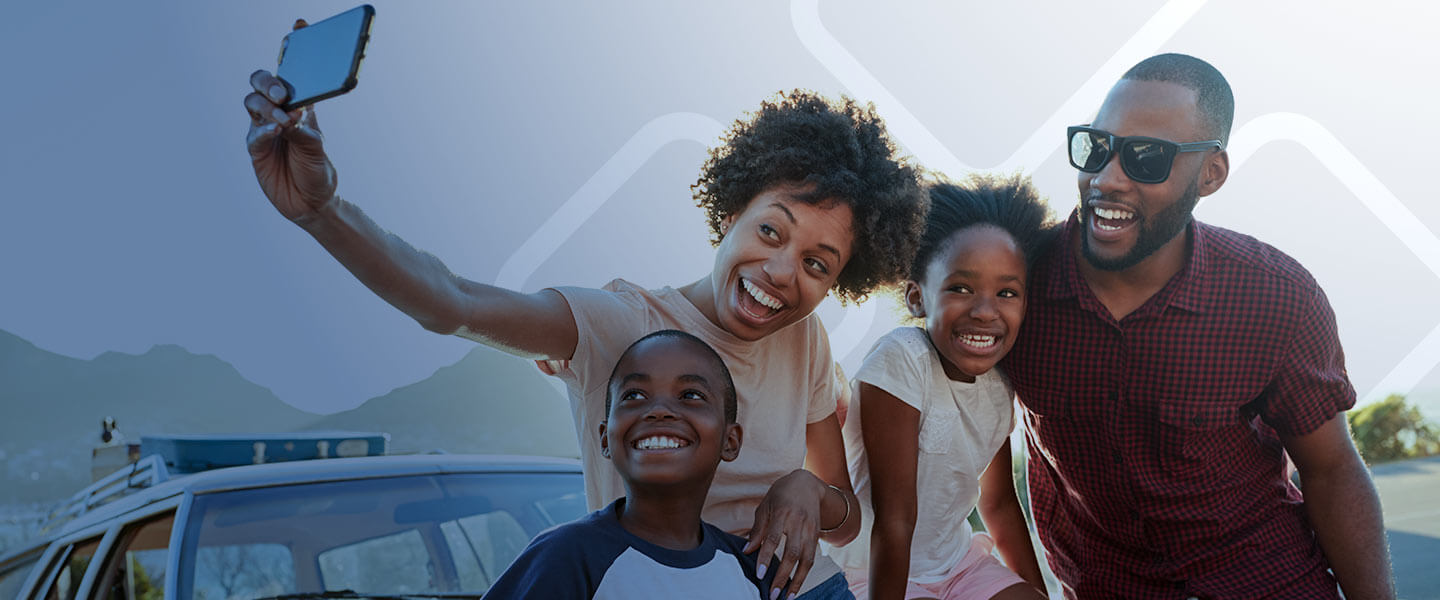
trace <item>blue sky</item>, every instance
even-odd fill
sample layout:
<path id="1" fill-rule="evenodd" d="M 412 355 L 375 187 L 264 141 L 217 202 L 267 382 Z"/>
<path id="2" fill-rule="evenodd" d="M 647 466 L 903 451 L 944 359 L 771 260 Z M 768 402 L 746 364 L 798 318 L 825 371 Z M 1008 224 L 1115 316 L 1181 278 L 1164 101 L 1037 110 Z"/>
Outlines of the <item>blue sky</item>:
<path id="1" fill-rule="evenodd" d="M 1257 236 L 1300 259 L 1324 286 L 1336 310 L 1353 380 L 1361 393 L 1440 390 L 1440 209 L 1431 180 L 1440 128 L 1436 6 L 1396 2 L 1335 5 L 1182 1 L 1091 6 L 927 2 L 874 8 L 859 2 L 810 1 L 691 4 L 651 2 L 611 6 L 541 3 L 379 2 L 372 44 L 355 93 L 320 104 L 319 118 L 340 175 L 340 192 L 384 225 L 471 278 L 533 290 L 550 285 L 599 285 L 618 275 L 648 285 L 685 284 L 705 274 L 713 257 L 688 189 L 718 131 L 773 91 L 801 87 L 874 101 L 900 143 L 923 164 L 955 174 L 968 169 L 1025 169 L 1063 215 L 1075 201 L 1075 177 L 1059 152 L 1064 126 L 1088 120 L 1114 78 L 1137 59 L 1162 50 L 1188 52 L 1211 61 L 1229 77 L 1238 99 L 1232 155 L 1241 158 L 1225 188 L 1199 206 L 1200 218 Z M 354 6 L 347 2 L 21 2 L 10 2 L 0 28 L 0 64 L 9 81 L 0 103 L 7 122 L 0 169 L 0 326 L 54 352 L 85 358 L 110 350 L 138 352 L 164 342 L 219 356 L 301 409 L 333 413 L 421 378 L 464 355 L 471 343 L 428 333 L 365 290 L 302 232 L 279 217 L 260 194 L 243 148 L 248 73 L 273 66 L 280 39 L 296 16 L 316 20 Z M 821 307 L 843 365 L 856 365 L 870 341 L 895 325 L 891 304 L 882 300 L 856 308 Z"/>

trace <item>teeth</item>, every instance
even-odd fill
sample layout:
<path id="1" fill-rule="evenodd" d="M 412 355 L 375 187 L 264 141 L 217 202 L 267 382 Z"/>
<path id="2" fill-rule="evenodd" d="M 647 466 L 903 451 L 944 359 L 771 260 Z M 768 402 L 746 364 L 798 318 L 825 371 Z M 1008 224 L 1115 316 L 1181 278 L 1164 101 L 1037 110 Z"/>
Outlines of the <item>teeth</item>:
<path id="1" fill-rule="evenodd" d="M 665 449 L 673 449 L 687 446 L 689 442 L 668 436 L 653 436 L 638 440 L 634 445 L 636 449 L 642 450 Z"/>
<path id="2" fill-rule="evenodd" d="M 958 338 L 967 345 L 978 348 L 987 348 L 996 344 L 996 337 L 987 335 L 962 335 Z"/>
<path id="3" fill-rule="evenodd" d="M 1131 212 L 1117 209 L 1103 208 L 1098 207 L 1093 210 L 1095 215 L 1108 220 L 1127 220 L 1132 219 L 1136 216 Z"/>
<path id="4" fill-rule="evenodd" d="M 747 280 L 741 278 L 742 287 L 759 303 L 769 308 L 776 310 L 782 309 L 785 305 L 781 302 L 767 294 Z"/>

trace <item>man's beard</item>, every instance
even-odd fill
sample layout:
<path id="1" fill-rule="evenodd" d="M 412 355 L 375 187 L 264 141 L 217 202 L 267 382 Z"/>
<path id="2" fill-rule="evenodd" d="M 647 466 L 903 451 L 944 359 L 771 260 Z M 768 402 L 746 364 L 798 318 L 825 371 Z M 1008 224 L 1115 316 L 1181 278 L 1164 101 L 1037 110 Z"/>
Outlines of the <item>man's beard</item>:
<path id="1" fill-rule="evenodd" d="M 1198 176 L 1187 187 L 1178 200 L 1152 217 L 1148 217 L 1140 224 L 1135 244 L 1126 254 L 1115 258 L 1104 258 L 1096 255 L 1090 245 L 1090 235 L 1082 235 L 1082 254 L 1089 264 L 1098 269 L 1106 271 L 1122 271 L 1137 265 L 1182 232 L 1193 218 L 1192 211 L 1198 203 Z M 1093 210 L 1082 200 L 1082 225 L 1088 228 L 1094 217 Z"/>

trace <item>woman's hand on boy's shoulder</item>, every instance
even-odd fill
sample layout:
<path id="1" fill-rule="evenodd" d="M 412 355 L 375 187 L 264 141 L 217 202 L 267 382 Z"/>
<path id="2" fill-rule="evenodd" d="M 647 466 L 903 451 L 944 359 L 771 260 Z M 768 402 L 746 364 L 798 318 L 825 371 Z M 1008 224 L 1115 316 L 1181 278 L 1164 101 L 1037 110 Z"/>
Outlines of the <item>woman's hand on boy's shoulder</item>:
<path id="1" fill-rule="evenodd" d="M 798 468 L 775 482 L 757 507 L 754 523 L 748 535 L 748 542 L 744 549 L 747 554 L 757 550 L 757 570 L 766 569 L 784 541 L 784 549 L 771 586 L 782 589 L 788 598 L 797 595 L 815 559 L 820 533 L 820 503 L 828 486 L 813 474 Z M 763 579 L 765 574 L 758 575 Z"/>

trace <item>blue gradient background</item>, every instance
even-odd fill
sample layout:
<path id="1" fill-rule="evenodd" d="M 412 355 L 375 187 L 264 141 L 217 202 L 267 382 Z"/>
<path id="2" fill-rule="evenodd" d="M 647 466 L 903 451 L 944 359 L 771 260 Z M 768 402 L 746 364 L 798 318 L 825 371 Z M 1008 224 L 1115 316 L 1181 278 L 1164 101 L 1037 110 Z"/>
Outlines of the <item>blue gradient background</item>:
<path id="1" fill-rule="evenodd" d="M 217 355 L 291 404 L 315 412 L 337 412 L 459 360 L 472 343 L 428 333 L 368 292 L 301 231 L 279 217 L 260 193 L 243 147 L 249 72 L 273 66 L 279 42 L 296 16 L 316 20 L 354 6 L 349 2 L 50 2 L 10 1 L 0 31 L 5 136 L 0 148 L 0 326 L 54 352 L 85 358 L 110 350 L 138 353 L 163 342 Z M 340 175 L 340 192 L 382 224 L 471 279 L 493 282 L 507 258 L 646 124 L 671 113 L 695 113 L 725 126 L 772 92 L 801 86 L 829 94 L 853 93 L 832 60 L 806 48 L 788 3 L 377 3 L 373 38 L 356 92 L 319 104 L 320 122 Z M 1236 130 L 1270 112 L 1297 113 L 1323 126 L 1431 232 L 1440 232 L 1434 181 L 1440 135 L 1440 42 L 1433 33 L 1440 7 L 1407 3 L 1212 2 L 1183 2 L 1188 17 L 1152 50 L 1188 52 L 1209 60 L 1227 75 L 1237 93 Z M 886 119 L 906 110 L 959 161 L 981 169 L 1002 164 L 1156 14 L 1162 4 L 924 3 L 889 5 L 882 13 L 864 3 L 821 0 L 817 6 L 823 27 L 893 98 L 878 105 Z M 1299 258 L 1323 284 L 1336 310 L 1353 380 L 1362 395 L 1407 390 L 1426 403 L 1440 386 L 1440 353 L 1420 344 L 1440 323 L 1440 277 L 1372 214 L 1312 146 L 1284 140 L 1263 145 L 1198 212 L 1201 218 L 1260 237 Z M 523 290 L 562 284 L 599 285 L 618 275 L 646 285 L 683 284 L 708 271 L 713 255 L 689 191 L 705 155 L 704 144 L 678 139 L 659 148 L 528 277 Z M 1075 203 L 1075 176 L 1059 151 L 1063 125 L 1053 131 L 1054 151 L 1027 167 L 1062 215 Z M 859 343 L 838 358 L 853 369 L 869 342 L 895 325 L 890 302 L 879 301 Z M 1425 375 L 1405 390 L 1376 387 L 1417 346 Z M 833 328 L 845 311 L 829 301 L 820 313 Z M 1099 106 L 1104 87 L 1081 101 L 1087 114 Z"/>

